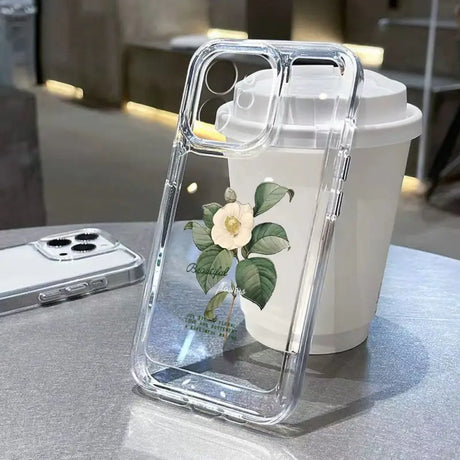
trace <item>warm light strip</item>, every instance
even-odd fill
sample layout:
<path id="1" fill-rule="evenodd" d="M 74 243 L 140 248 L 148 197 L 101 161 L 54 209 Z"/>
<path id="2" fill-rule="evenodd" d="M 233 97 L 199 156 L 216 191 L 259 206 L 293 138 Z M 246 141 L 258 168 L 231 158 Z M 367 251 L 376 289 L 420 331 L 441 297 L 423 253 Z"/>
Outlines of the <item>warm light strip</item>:
<path id="1" fill-rule="evenodd" d="M 423 187 L 423 184 L 418 178 L 410 176 L 404 176 L 402 184 L 401 191 L 403 193 L 413 193 L 417 194 L 421 192 Z"/>
<path id="2" fill-rule="evenodd" d="M 47 90 L 57 95 L 68 98 L 82 99 L 84 97 L 84 93 L 83 89 L 69 84 L 53 80 L 48 80 L 44 83 Z"/>
<path id="3" fill-rule="evenodd" d="M 384 57 L 384 49 L 380 47 L 352 44 L 345 43 L 344 45 L 356 54 L 359 58 L 363 66 L 378 67 L 382 65 Z"/>
<path id="4" fill-rule="evenodd" d="M 213 39 L 223 38 L 232 39 L 247 39 L 248 37 L 248 33 L 243 31 L 224 29 L 214 28 L 212 28 L 208 30 L 207 34 L 208 38 Z"/>
<path id="5" fill-rule="evenodd" d="M 156 121 L 174 128 L 177 126 L 178 115 L 174 113 L 149 106 L 130 101 L 125 104 L 125 110 L 129 113 L 133 115 L 138 116 Z"/>
<path id="6" fill-rule="evenodd" d="M 155 121 L 174 128 L 176 127 L 178 119 L 178 114 L 149 106 L 130 101 L 125 104 L 125 109 L 128 113 Z M 217 131 L 212 124 L 199 121 L 195 121 L 194 134 L 198 137 L 205 139 L 225 142 L 225 137 Z"/>
<path id="7" fill-rule="evenodd" d="M 226 137 L 220 133 L 215 129 L 214 125 L 199 121 L 195 121 L 194 134 L 200 138 L 205 139 L 222 142 L 226 142 Z"/>

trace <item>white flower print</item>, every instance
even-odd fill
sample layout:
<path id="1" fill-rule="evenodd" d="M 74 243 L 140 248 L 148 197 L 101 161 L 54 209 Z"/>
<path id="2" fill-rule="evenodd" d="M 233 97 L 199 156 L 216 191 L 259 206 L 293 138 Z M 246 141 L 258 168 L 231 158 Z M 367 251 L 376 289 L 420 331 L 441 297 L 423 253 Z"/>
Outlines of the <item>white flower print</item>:
<path id="1" fill-rule="evenodd" d="M 237 201 L 227 204 L 216 212 L 213 218 L 213 227 L 211 232 L 211 236 L 214 243 L 226 249 L 231 250 L 244 247 L 251 239 L 252 231 L 254 224 L 253 208 L 248 204 L 243 204 Z"/>

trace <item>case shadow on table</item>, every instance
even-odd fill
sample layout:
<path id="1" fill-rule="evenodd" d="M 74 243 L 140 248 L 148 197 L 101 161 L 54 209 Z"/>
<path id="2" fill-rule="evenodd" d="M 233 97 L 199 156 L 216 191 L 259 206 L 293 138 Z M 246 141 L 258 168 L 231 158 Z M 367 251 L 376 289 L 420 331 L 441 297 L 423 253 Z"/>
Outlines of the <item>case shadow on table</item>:
<path id="1" fill-rule="evenodd" d="M 368 341 L 351 350 L 338 354 L 310 356 L 308 362 L 308 370 L 303 392 L 296 411 L 284 424 L 268 427 L 239 424 L 236 430 L 234 424 L 217 419 L 213 416 L 198 413 L 188 408 L 175 408 L 167 402 L 154 401 L 150 404 L 146 401 L 142 412 L 146 416 L 156 420 L 158 410 L 165 406 L 169 407 L 171 412 L 171 430 L 177 430 L 178 416 L 183 417 L 187 429 L 193 429 L 193 424 L 187 425 L 192 412 L 202 422 L 197 422 L 198 428 L 206 425 L 212 436 L 218 436 L 221 442 L 222 433 L 228 430 L 231 434 L 228 440 L 230 450 L 235 448 L 235 442 L 247 443 L 248 432 L 253 432 L 262 445 L 266 445 L 267 441 L 266 435 L 274 436 L 277 440 L 284 439 L 288 447 L 290 438 L 297 438 L 357 416 L 369 410 L 374 404 L 402 393 L 419 384 L 427 373 L 429 362 L 427 352 L 418 338 L 396 323 L 377 316 L 372 323 L 370 336 Z M 216 361 L 240 359 L 256 362 L 259 367 L 279 372 L 279 368 L 275 365 L 265 362 L 260 357 L 266 347 L 255 342 L 230 350 L 214 358 Z M 215 365 L 207 359 L 190 365 L 192 370 L 199 371 Z M 212 419 L 219 423 L 210 427 L 206 419 Z M 143 393 L 137 386 L 132 390 L 139 395 Z M 258 458 L 265 458 L 256 447 Z M 281 455 L 274 458 L 288 458 Z M 151 429 L 156 429 L 154 422 Z M 283 447 L 282 452 L 287 453 Z"/>

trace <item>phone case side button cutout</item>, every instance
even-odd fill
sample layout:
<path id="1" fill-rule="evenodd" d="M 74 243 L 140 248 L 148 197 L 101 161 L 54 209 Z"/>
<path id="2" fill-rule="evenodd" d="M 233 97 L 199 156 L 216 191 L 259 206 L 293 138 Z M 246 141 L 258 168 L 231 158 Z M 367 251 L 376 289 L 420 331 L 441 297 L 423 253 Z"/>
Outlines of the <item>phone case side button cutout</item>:
<path id="1" fill-rule="evenodd" d="M 86 293 L 88 290 L 88 283 L 84 282 L 85 283 L 80 283 L 66 287 L 65 292 L 70 296 L 80 295 Z"/>
<path id="2" fill-rule="evenodd" d="M 351 156 L 349 155 L 348 154 L 345 158 L 345 160 L 343 168 L 341 177 L 343 181 L 346 181 L 348 177 L 349 169 L 350 168 Z"/>
<path id="3" fill-rule="evenodd" d="M 60 290 L 52 290 L 54 291 L 49 291 L 43 292 L 39 294 L 38 299 L 40 303 L 46 303 L 55 301 L 65 297 L 65 294 Z"/>
<path id="4" fill-rule="evenodd" d="M 343 197 L 343 192 L 339 192 L 338 194 L 334 212 L 335 216 L 340 216 L 341 209 L 342 205 Z"/>
<path id="5" fill-rule="evenodd" d="M 95 290 L 105 289 L 107 287 L 108 283 L 106 278 L 97 278 L 99 279 L 95 279 L 90 282 L 91 289 L 94 291 Z"/>

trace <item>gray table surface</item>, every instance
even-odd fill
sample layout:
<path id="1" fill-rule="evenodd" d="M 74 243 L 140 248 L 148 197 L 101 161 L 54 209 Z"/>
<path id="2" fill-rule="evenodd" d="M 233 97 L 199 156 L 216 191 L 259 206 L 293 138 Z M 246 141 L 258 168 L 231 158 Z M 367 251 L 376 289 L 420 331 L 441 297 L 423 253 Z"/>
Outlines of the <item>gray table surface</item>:
<path id="1" fill-rule="evenodd" d="M 137 394 L 130 373 L 130 352 L 141 296 L 141 285 L 103 293 L 49 308 L 40 308 L 0 318 L 0 459 L 256 459 L 460 459 L 459 423 L 460 405 L 459 345 L 460 261 L 401 247 L 391 247 L 378 310 L 367 342 L 350 351 L 335 355 L 310 357 L 306 386 L 297 414 L 298 421 L 287 435 L 260 432 L 202 415 L 162 402 L 149 400 Z M 152 225 L 136 224 L 100 224 L 134 250 L 147 255 L 150 249 Z M 74 226 L 0 231 L 0 248 L 26 242 Z"/>

